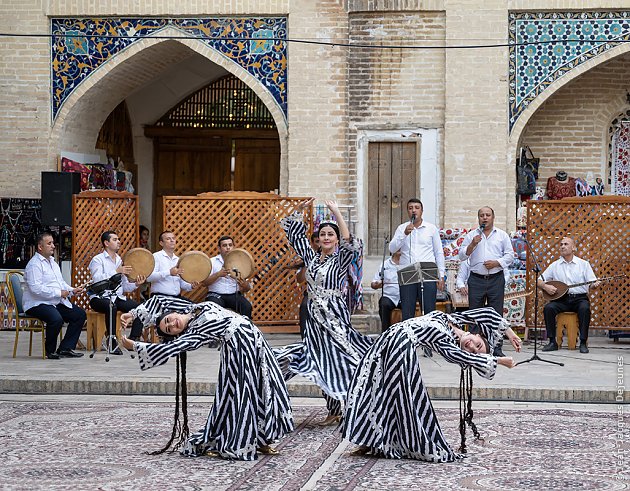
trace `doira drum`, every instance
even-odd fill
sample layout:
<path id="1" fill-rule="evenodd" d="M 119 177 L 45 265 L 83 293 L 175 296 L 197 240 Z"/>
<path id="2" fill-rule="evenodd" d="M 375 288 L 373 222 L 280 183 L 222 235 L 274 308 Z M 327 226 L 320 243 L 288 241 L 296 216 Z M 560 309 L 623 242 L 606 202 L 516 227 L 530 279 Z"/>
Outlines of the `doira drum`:
<path id="1" fill-rule="evenodd" d="M 181 255 L 178 262 L 178 268 L 182 268 L 183 272 L 179 274 L 187 283 L 200 282 L 206 279 L 210 274 L 212 270 L 211 260 L 204 252 L 198 251 L 190 251 Z"/>
<path id="2" fill-rule="evenodd" d="M 135 282 L 138 276 L 148 277 L 153 272 L 155 265 L 155 261 L 151 252 L 144 248 L 132 248 L 126 252 L 123 258 L 123 265 L 132 267 L 132 271 L 127 276 L 130 282 Z"/>
<path id="3" fill-rule="evenodd" d="M 253 258 L 249 252 L 240 248 L 233 248 L 227 255 L 224 262 L 224 268 L 228 270 L 230 276 L 237 278 L 247 279 L 255 273 L 255 264 Z"/>

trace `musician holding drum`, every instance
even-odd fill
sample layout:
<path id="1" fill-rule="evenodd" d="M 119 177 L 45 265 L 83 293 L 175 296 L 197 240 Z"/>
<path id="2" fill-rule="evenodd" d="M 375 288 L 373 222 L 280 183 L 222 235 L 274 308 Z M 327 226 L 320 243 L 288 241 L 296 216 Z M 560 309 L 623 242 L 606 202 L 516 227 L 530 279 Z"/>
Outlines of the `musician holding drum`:
<path id="1" fill-rule="evenodd" d="M 180 276 L 185 273 L 184 268 L 179 265 L 179 257 L 174 253 L 177 241 L 173 232 L 169 231 L 164 231 L 159 235 L 159 240 L 162 250 L 153 253 L 155 266 L 152 273 L 148 276 L 147 281 L 151 283 L 151 295 L 158 295 L 157 294 L 181 298 L 181 291 L 190 291 L 201 284 L 195 280 L 191 285 Z"/>
<path id="2" fill-rule="evenodd" d="M 568 286 L 580 283 L 592 283 L 593 288 L 599 286 L 599 282 L 596 277 L 589 262 L 574 255 L 576 249 L 574 240 L 569 237 L 563 237 L 560 243 L 560 258 L 550 264 L 537 281 L 537 286 L 547 294 L 553 297 L 558 295 L 561 285 L 551 284 L 555 280 L 563 283 Z M 580 353 L 589 353 L 587 343 L 590 320 L 590 302 L 588 296 L 589 284 L 573 286 L 563 295 L 546 304 L 544 308 L 544 316 L 549 343 L 541 350 L 546 352 L 558 350 L 556 339 L 556 315 L 563 312 L 576 312 L 578 316 L 580 339 Z"/>
<path id="3" fill-rule="evenodd" d="M 104 251 L 93 258 L 88 266 L 94 282 L 106 280 L 117 274 L 123 274 L 122 282 L 116 291 L 112 293 L 109 299 L 104 296 L 90 295 L 90 307 L 95 311 L 105 313 L 105 319 L 107 334 L 112 336 L 112 330 L 110 324 L 110 304 L 112 307 L 111 316 L 115 323 L 117 311 L 128 312 L 139 305 L 135 300 L 125 298 L 124 294 L 132 291 L 145 282 L 146 277 L 140 274 L 135 277 L 128 279 L 126 275 L 132 275 L 133 271 L 132 267 L 124 264 L 118 253 L 120 246 L 120 240 L 116 233 L 110 230 L 105 232 L 100 236 Z M 136 318 L 132 326 L 130 339 L 139 340 L 143 330 L 142 322 Z M 112 354 L 122 355 L 122 351 L 117 345 L 116 340 L 112 339 Z"/>
<path id="4" fill-rule="evenodd" d="M 212 258 L 212 269 L 210 275 L 200 283 L 208 287 L 208 294 L 205 300 L 213 302 L 221 306 L 232 310 L 251 319 L 252 311 L 252 304 L 241 294 L 247 292 L 252 288 L 245 276 L 237 270 L 229 269 L 225 267 L 225 261 L 227 256 L 234 248 L 234 242 L 232 237 L 228 236 L 221 236 L 218 241 L 218 245 L 220 254 Z"/>

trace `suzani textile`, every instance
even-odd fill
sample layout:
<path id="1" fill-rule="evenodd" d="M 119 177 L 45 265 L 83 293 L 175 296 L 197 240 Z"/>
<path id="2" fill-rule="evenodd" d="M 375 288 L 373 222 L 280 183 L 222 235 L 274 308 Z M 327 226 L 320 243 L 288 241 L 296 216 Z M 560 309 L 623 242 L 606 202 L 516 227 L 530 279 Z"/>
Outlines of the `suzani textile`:
<path id="1" fill-rule="evenodd" d="M 532 101 L 554 82 L 574 68 L 630 39 L 630 11 L 616 11 L 614 12 L 515 12 L 509 14 L 509 126 L 511 130 L 522 113 Z"/>
<path id="2" fill-rule="evenodd" d="M 612 191 L 614 195 L 630 196 L 630 122 L 623 122 L 613 137 L 613 158 L 612 181 Z"/>
<path id="3" fill-rule="evenodd" d="M 51 58 L 52 116 L 54 120 L 63 104 L 72 92 L 99 67 L 138 40 L 151 36 L 159 36 L 161 31 L 168 27 L 180 29 L 183 37 L 196 38 L 246 70 L 258 80 L 271 94 L 286 117 L 287 109 L 287 67 L 286 18 L 249 18 L 196 18 L 159 19 L 103 18 L 86 19 L 68 18 L 52 19 L 51 28 L 52 37 Z"/>

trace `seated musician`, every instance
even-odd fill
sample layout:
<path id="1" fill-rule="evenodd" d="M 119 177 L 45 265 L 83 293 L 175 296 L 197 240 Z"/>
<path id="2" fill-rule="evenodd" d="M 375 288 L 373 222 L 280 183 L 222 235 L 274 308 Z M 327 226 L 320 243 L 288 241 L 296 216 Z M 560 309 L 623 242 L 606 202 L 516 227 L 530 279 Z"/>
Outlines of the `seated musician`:
<path id="1" fill-rule="evenodd" d="M 379 315 L 381 322 L 382 332 L 386 331 L 391 325 L 391 319 L 392 311 L 396 308 L 401 308 L 400 297 L 400 293 L 397 274 L 399 266 L 401 252 L 399 249 L 389 258 L 384 263 L 375 274 L 370 286 L 375 290 L 383 287 L 382 295 L 379 301 Z"/>
<path id="2" fill-rule="evenodd" d="M 251 318 L 252 312 L 252 304 L 241 294 L 250 290 L 251 286 L 246 280 L 237 274 L 235 278 L 229 275 L 230 272 L 224 267 L 225 259 L 228 254 L 234 247 L 234 242 L 231 236 L 221 236 L 218 241 L 218 245 L 220 254 L 212 258 L 212 269 L 211 274 L 201 283 L 205 286 L 208 286 L 208 294 L 205 300 L 216 303 L 223 307 L 230 309 L 246 317 Z"/>
<path id="3" fill-rule="evenodd" d="M 590 320 L 590 302 L 588 296 L 589 285 L 570 287 L 568 292 L 561 297 L 546 304 L 544 308 L 544 316 L 547 335 L 549 340 L 548 344 L 543 347 L 542 351 L 554 351 L 559 349 L 556 340 L 556 315 L 563 312 L 576 312 L 578 316 L 580 339 L 579 353 L 589 353 L 587 343 Z M 537 286 L 548 294 L 554 296 L 557 292 L 556 286 L 546 283 L 553 280 L 562 282 L 568 285 L 586 282 L 595 282 L 591 285 L 596 288 L 599 284 L 589 262 L 574 255 L 576 249 L 574 239 L 565 236 L 560 243 L 560 258 L 550 264 L 537 281 Z"/>
<path id="4" fill-rule="evenodd" d="M 100 236 L 104 251 L 93 258 L 89 265 L 92 280 L 96 282 L 108 279 L 118 273 L 123 274 L 121 284 L 117 290 L 109 295 L 90 295 L 90 307 L 95 311 L 104 313 L 107 333 L 111 336 L 115 334 L 110 327 L 110 305 L 112 320 L 116 322 L 117 311 L 128 312 L 138 306 L 138 302 L 126 298 L 124 294 L 132 291 L 145 282 L 145 277 L 139 275 L 134 283 L 130 282 L 125 275 L 130 274 L 133 269 L 129 266 L 124 266 L 121 258 L 118 254 L 120 247 L 120 239 L 114 231 L 106 231 Z M 139 340 L 143 329 L 142 322 L 137 318 L 132 325 L 130 339 Z M 117 344 L 115 337 L 112 341 L 112 354 L 123 355 Z"/>
<path id="5" fill-rule="evenodd" d="M 179 257 L 174 253 L 176 245 L 176 238 L 173 232 L 169 231 L 163 231 L 159 237 L 159 242 L 163 249 L 153 253 L 155 264 L 154 270 L 146 280 L 151 283 L 151 295 L 162 295 L 181 298 L 181 291 L 190 291 L 198 286 L 199 282 L 189 283 L 180 277 L 184 270 L 178 267 Z"/>

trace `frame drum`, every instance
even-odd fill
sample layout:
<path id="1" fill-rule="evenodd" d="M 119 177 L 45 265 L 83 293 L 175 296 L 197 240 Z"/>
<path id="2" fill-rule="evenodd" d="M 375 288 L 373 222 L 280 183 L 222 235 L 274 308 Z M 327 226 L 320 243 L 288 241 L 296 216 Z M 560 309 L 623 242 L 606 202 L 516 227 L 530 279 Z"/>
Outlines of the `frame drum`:
<path id="1" fill-rule="evenodd" d="M 177 267 L 183 269 L 183 273 L 180 274 L 181 278 L 190 283 L 203 281 L 209 276 L 212 270 L 212 266 L 210 258 L 203 252 L 199 251 L 189 251 L 180 256 Z"/>
<path id="2" fill-rule="evenodd" d="M 239 277 L 247 279 L 253 275 L 255 271 L 255 264 L 253 258 L 249 252 L 244 249 L 235 248 L 228 253 L 225 259 L 224 267 L 229 271 L 229 275 L 234 278 Z"/>
<path id="3" fill-rule="evenodd" d="M 142 248 L 132 248 L 126 252 L 123 258 L 123 266 L 132 266 L 132 272 L 127 276 L 130 282 L 135 282 L 138 276 L 143 276 L 148 277 L 153 272 L 155 265 L 155 260 L 152 254 L 148 249 Z"/>

